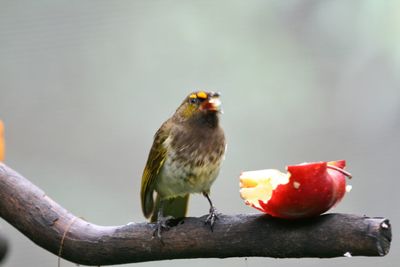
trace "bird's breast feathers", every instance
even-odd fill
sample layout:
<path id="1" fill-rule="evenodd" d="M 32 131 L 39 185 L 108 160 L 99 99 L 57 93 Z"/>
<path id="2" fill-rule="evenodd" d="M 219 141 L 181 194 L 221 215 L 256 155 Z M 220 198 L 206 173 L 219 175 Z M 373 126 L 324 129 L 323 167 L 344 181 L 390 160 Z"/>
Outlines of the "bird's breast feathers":
<path id="1" fill-rule="evenodd" d="M 208 193 L 212 184 L 216 178 L 219 172 L 220 166 L 223 160 L 225 151 L 225 144 L 224 140 L 214 140 L 211 135 L 209 140 L 205 140 L 193 139 L 189 141 L 174 140 L 172 137 L 168 137 L 162 145 L 167 149 L 167 156 L 159 176 L 156 190 L 162 198 L 167 198 L 181 196 L 190 193 L 200 193 L 204 192 Z M 181 134 L 177 137 L 185 139 Z"/>

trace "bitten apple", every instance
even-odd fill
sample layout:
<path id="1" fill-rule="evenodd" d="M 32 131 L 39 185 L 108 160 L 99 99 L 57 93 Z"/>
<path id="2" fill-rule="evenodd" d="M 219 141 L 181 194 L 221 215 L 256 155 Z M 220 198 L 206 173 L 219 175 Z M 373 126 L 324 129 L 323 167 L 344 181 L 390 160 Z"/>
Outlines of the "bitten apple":
<path id="1" fill-rule="evenodd" d="M 287 174 L 273 169 L 243 172 L 240 177 L 240 195 L 244 199 L 246 204 L 271 215 L 275 217 L 290 219 L 313 217 L 325 212 L 339 202 L 343 197 L 346 191 L 346 181 L 345 176 L 352 177 L 349 173 L 344 171 L 345 163 L 344 159 L 339 161 L 325 162 L 304 163 L 297 165 L 287 166 Z"/>

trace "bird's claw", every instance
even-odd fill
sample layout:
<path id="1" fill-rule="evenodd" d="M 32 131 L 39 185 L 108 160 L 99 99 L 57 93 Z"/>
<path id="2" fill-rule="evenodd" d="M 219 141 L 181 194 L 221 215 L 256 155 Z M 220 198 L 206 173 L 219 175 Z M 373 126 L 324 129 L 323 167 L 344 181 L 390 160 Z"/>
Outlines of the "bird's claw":
<path id="1" fill-rule="evenodd" d="M 212 206 L 213 207 L 210 207 L 209 213 L 205 221 L 205 224 L 209 224 L 212 232 L 213 230 L 214 224 L 215 222 L 218 218 L 217 212 L 216 208 Z"/>
<path id="2" fill-rule="evenodd" d="M 170 227 L 168 224 L 168 219 L 169 221 L 172 217 L 173 216 L 168 216 L 166 217 L 158 218 L 157 222 L 156 223 L 156 227 L 153 232 L 153 238 L 157 237 L 160 241 L 162 243 L 163 243 L 162 236 L 162 231 L 167 231 L 171 228 Z"/>

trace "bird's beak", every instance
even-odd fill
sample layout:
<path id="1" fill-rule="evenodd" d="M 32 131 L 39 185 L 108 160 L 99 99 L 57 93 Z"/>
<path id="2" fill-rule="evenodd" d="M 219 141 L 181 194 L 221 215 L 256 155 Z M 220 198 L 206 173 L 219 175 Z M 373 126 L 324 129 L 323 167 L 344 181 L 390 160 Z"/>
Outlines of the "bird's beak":
<path id="1" fill-rule="evenodd" d="M 211 111 L 216 112 L 222 112 L 221 105 L 222 103 L 219 97 L 219 94 L 215 94 L 209 97 L 209 99 L 208 99 L 202 103 L 201 108 L 203 110 Z"/>

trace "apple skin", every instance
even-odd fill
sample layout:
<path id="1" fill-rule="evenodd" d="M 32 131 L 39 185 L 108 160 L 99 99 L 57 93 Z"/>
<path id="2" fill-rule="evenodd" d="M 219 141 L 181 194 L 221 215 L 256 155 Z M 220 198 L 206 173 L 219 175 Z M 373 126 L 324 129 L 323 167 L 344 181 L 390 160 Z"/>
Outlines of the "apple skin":
<path id="1" fill-rule="evenodd" d="M 259 203 L 263 211 L 275 217 L 290 219 L 295 219 L 313 217 L 321 214 L 328 210 L 340 201 L 343 197 L 346 191 L 346 181 L 345 176 L 342 172 L 329 168 L 329 165 L 343 169 L 346 164 L 343 159 L 338 161 L 309 163 L 287 166 L 287 170 L 290 174 L 289 181 L 287 184 L 280 184 L 273 191 L 270 199 L 266 203 L 260 200 Z"/>

